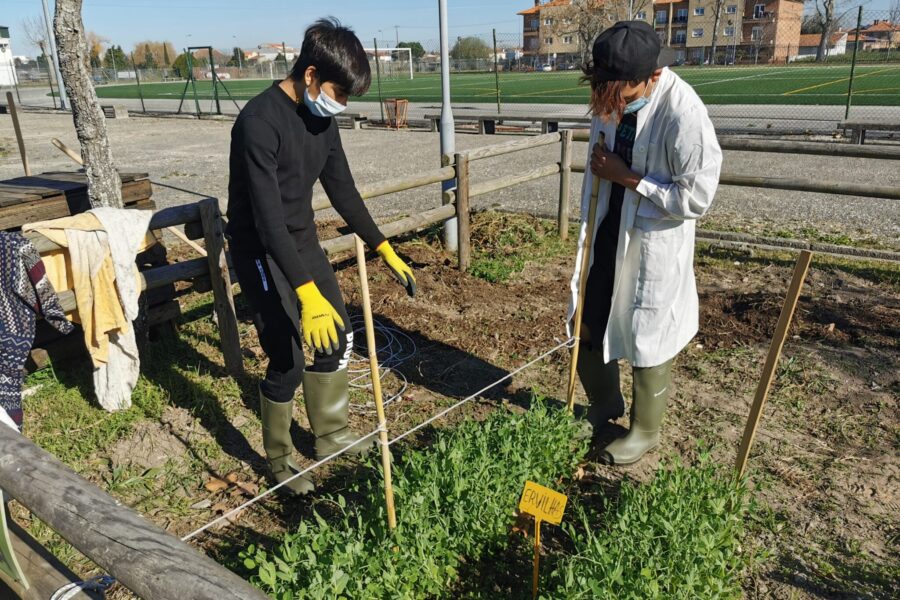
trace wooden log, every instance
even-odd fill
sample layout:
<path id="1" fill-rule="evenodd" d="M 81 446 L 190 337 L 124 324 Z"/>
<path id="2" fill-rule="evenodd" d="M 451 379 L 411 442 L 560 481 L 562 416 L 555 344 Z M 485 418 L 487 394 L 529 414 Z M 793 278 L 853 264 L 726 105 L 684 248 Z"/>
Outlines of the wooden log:
<path id="1" fill-rule="evenodd" d="M 512 153 L 554 144 L 560 142 L 560 133 L 551 133 L 517 139 L 513 141 L 481 147 L 468 152 L 469 160 L 471 162 Z"/>
<path id="2" fill-rule="evenodd" d="M 795 266 L 792 278 L 767 356 L 738 451 L 735 468 L 739 477 L 743 477 L 751 448 L 759 425 L 770 387 L 774 379 L 777 366 L 802 289 L 812 258 L 812 253 L 802 250 Z"/>
<path id="3" fill-rule="evenodd" d="M 561 240 L 568 240 L 570 208 L 570 186 L 573 140 L 573 133 L 570 129 L 562 132 L 561 139 L 560 178 L 559 196 L 558 217 L 558 234 Z"/>
<path id="4" fill-rule="evenodd" d="M 485 182 L 472 185 L 469 194 L 470 198 L 482 195 L 557 174 L 560 170 L 560 164 L 548 164 L 536 168 L 521 174 L 503 177 Z"/>
<path id="5" fill-rule="evenodd" d="M 0 598 L 19 598 L 23 600 L 47 600 L 59 589 L 73 582 L 77 582 L 81 579 L 11 519 L 7 520 L 9 534 L 18 562 L 30 585 L 28 590 L 24 590 L 13 582 L 7 581 L 4 575 L 0 586 Z M 102 600 L 102 595 L 95 592 L 78 591 L 70 600 Z M 9 591 L 3 589 L 4 582 Z M 3 593 L 14 594 L 10 596 Z"/>
<path id="6" fill-rule="evenodd" d="M 0 427 L 0 487 L 58 533 L 84 555 L 138 596 L 147 599 L 172 599 L 189 597 L 193 600 L 262 600 L 266 597 L 244 580 L 136 513 L 78 475 L 50 454 L 38 447 L 25 437 L 7 427 Z"/>
<path id="7" fill-rule="evenodd" d="M 824 181 L 794 178 L 779 178 L 750 176 L 731 173 L 723 173 L 720 178 L 720 185 L 727 185 L 808 192 L 888 199 L 900 199 L 900 186 L 893 186 Z"/>
<path id="8" fill-rule="evenodd" d="M 359 187 L 359 192 L 363 199 L 370 199 L 389 194 L 416 188 L 449 180 L 455 176 L 455 169 L 451 166 L 446 166 L 440 169 L 412 177 L 402 177 L 366 185 Z M 332 207 L 330 202 L 326 196 L 318 196 L 313 199 L 313 210 L 318 211 Z"/>
<path id="9" fill-rule="evenodd" d="M 380 226 L 382 233 L 388 238 L 411 232 L 435 223 L 442 222 L 456 215 L 456 206 L 448 204 Z M 326 254 L 331 255 L 350 250 L 355 247 L 354 235 L 350 234 L 324 241 L 321 245 Z"/>
<path id="10" fill-rule="evenodd" d="M 457 178 L 456 197 L 456 211 L 458 232 L 458 267 L 460 271 L 465 272 L 469 269 L 471 262 L 470 206 L 469 201 L 470 182 L 469 175 L 469 160 L 467 154 L 460 153 L 455 156 Z"/>
<path id="11" fill-rule="evenodd" d="M 18 111 L 11 92 L 7 92 L 6 95 L 9 111 L 13 124 L 14 131 L 16 138 L 25 175 L 30 177 L 31 173 L 23 136 L 18 117 Z"/>
<path id="12" fill-rule="evenodd" d="M 812 155 L 836 157 L 871 158 L 871 159 L 900 160 L 900 148 L 888 146 L 863 146 L 841 143 L 804 142 L 772 140 L 760 140 L 739 138 L 719 137 L 720 147 L 724 150 Z"/>
<path id="13" fill-rule="evenodd" d="M 886 199 L 900 199 L 900 186 L 893 186 L 836 182 L 821 181 L 795 178 L 779 178 L 750 176 L 731 173 L 721 173 L 720 184 L 725 185 L 806 192 Z M 586 166 L 582 163 L 572 165 L 573 172 L 583 173 Z"/>
<path id="14" fill-rule="evenodd" d="M 204 230 L 208 265 L 214 296 L 214 307 L 219 329 L 220 341 L 226 369 L 235 377 L 243 375 L 243 360 L 240 343 L 240 335 L 235 308 L 228 262 L 226 258 L 223 224 L 217 199 L 211 198 L 200 202 L 200 215 Z"/>

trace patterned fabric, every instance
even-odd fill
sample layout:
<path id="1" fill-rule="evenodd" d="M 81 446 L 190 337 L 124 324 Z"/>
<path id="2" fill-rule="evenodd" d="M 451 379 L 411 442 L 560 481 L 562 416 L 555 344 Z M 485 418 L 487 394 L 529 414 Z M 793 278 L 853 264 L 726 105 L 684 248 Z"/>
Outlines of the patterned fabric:
<path id="1" fill-rule="evenodd" d="M 21 389 L 24 375 L 24 366 L 33 343 L 37 316 L 41 315 L 57 330 L 67 335 L 74 327 L 66 318 L 53 287 L 48 280 L 40 256 L 32 244 L 19 233 L 0 232 L 0 405 L 19 426 L 22 421 Z"/>

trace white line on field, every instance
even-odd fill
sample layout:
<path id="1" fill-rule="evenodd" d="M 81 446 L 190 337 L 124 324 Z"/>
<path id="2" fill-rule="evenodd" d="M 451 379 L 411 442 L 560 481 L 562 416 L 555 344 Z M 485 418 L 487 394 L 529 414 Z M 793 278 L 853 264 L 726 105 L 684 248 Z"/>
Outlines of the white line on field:
<path id="1" fill-rule="evenodd" d="M 691 86 L 695 88 L 704 85 L 717 84 L 741 80 L 751 79 L 752 78 L 763 77 L 777 73 L 780 74 L 785 71 L 780 71 L 774 70 L 771 72 L 766 72 L 753 75 L 711 81 L 696 83 Z"/>

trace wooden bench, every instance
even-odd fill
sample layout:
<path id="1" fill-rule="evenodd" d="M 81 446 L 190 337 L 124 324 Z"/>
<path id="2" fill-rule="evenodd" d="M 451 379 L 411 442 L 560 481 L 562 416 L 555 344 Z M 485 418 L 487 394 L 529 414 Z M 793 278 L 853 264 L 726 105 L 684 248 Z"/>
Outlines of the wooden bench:
<path id="1" fill-rule="evenodd" d="M 479 134 L 494 135 L 498 124 L 521 122 L 534 123 L 540 123 L 542 134 L 558 132 L 560 123 L 590 123 L 592 117 L 586 116 L 542 115 L 502 115 L 494 114 L 474 115 L 468 114 L 454 117 L 455 122 L 477 122 Z M 440 114 L 426 114 L 425 119 L 429 121 L 431 131 L 440 131 Z"/>
<path id="2" fill-rule="evenodd" d="M 338 117 L 339 121 L 348 121 L 352 129 L 357 130 L 361 129 L 362 123 L 367 122 L 369 117 L 367 113 L 351 112 L 343 112 Z"/>
<path id="3" fill-rule="evenodd" d="M 839 122 L 838 128 L 844 130 L 850 129 L 852 133 L 851 138 L 851 143 L 862 145 L 864 144 L 867 130 L 880 131 L 900 131 L 900 122 L 888 123 L 877 121 L 848 121 Z"/>

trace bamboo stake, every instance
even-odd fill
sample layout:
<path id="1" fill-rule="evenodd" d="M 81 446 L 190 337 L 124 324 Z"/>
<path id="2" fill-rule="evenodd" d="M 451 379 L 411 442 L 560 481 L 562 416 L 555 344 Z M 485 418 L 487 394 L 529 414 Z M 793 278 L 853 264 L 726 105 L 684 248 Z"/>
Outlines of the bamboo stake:
<path id="1" fill-rule="evenodd" d="M 373 320 L 368 282 L 364 243 L 358 236 L 354 236 L 356 249 L 366 332 L 366 336 L 375 405 L 377 414 L 384 475 L 385 496 L 388 524 L 390 530 L 395 529 L 397 524 L 394 502 L 391 471 L 391 456 L 385 418 Z"/>
<path id="2" fill-rule="evenodd" d="M 193 249 L 199 254 L 204 257 L 208 257 L 207 250 L 189 238 L 180 230 L 175 227 L 170 226 L 165 229 Z M 50 142 L 76 163 L 83 167 L 83 160 L 77 153 L 66 145 L 60 140 L 56 138 L 52 138 Z"/>
<path id="3" fill-rule="evenodd" d="M 592 176 L 592 185 L 584 244 L 582 248 L 582 257 L 574 325 L 574 337 L 575 343 L 572 350 L 567 393 L 567 406 L 569 413 L 574 411 L 575 384 L 577 375 L 577 364 L 579 352 L 582 315 L 583 317 L 584 300 L 590 266 L 590 256 L 593 248 L 594 228 L 599 194 L 600 180 L 597 176 Z M 601 132 L 600 145 L 605 143 L 604 137 Z"/>
<path id="4" fill-rule="evenodd" d="M 782 350 L 802 289 L 812 257 L 812 253 L 804 250 L 800 254 L 794 269 L 792 278 L 763 369 L 762 373 L 750 411 L 738 452 L 735 467 L 740 478 L 744 475 L 749 455 L 775 373 Z"/>
<path id="5" fill-rule="evenodd" d="M 32 175 L 26 153 L 26 149 L 19 122 L 17 109 L 11 92 L 7 92 L 6 96 L 9 110 L 12 120 L 20 154 L 23 165 L 25 176 L 29 177 Z"/>

